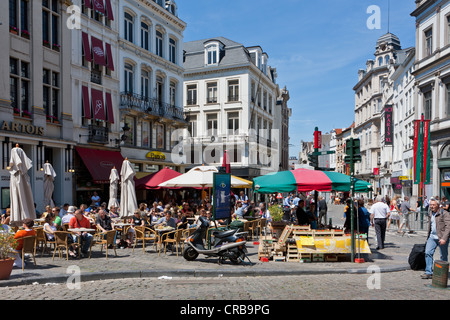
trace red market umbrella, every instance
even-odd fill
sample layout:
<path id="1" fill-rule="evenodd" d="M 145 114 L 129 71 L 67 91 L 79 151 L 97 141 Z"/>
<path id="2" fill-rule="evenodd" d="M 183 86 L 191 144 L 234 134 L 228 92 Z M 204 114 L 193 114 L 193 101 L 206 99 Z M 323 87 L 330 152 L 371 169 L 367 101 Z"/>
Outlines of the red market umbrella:
<path id="1" fill-rule="evenodd" d="M 151 174 L 140 179 L 137 179 L 135 183 L 136 185 L 136 189 L 142 190 L 145 189 L 161 189 L 164 187 L 159 187 L 159 184 L 179 176 L 182 174 L 178 172 L 169 168 L 166 167 L 161 170 L 157 172 Z"/>
<path id="2" fill-rule="evenodd" d="M 270 173 L 253 179 L 254 182 L 253 186 L 256 192 L 261 193 L 290 192 L 306 192 L 315 190 L 316 191 L 326 192 L 335 191 L 350 191 L 351 180 L 349 176 L 338 172 L 326 171 L 312 170 L 300 168 L 300 169 Z M 371 190 L 371 185 L 363 180 L 355 179 L 355 192 L 366 192 Z"/>

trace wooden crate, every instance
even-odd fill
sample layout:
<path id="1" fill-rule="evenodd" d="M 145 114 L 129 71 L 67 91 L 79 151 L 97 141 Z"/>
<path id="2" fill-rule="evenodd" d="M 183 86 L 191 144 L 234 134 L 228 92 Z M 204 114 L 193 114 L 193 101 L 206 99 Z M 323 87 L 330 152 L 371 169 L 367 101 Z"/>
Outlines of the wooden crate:
<path id="1" fill-rule="evenodd" d="M 325 260 L 324 254 L 312 254 L 312 261 L 315 262 L 324 262 Z"/>
<path id="2" fill-rule="evenodd" d="M 286 260 L 289 262 L 298 262 L 299 260 L 299 255 L 297 246 L 294 244 L 288 244 L 287 249 Z"/>
<path id="3" fill-rule="evenodd" d="M 308 253 L 299 253 L 299 261 L 302 262 L 312 262 L 312 254 Z"/>
<path id="4" fill-rule="evenodd" d="M 337 262 L 339 257 L 338 256 L 337 254 L 326 254 L 325 257 L 325 261 L 328 262 Z"/>

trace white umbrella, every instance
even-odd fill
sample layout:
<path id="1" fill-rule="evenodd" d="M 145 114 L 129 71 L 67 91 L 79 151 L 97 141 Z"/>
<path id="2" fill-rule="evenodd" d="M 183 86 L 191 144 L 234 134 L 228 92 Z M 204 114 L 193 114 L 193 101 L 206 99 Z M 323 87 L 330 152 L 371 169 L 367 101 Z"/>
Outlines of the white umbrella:
<path id="1" fill-rule="evenodd" d="M 213 166 L 198 166 L 193 168 L 186 173 L 174 178 L 159 184 L 160 187 L 191 187 L 200 188 L 213 187 L 213 174 L 219 172 L 217 168 Z M 231 186 L 233 187 L 237 186 L 241 187 L 246 184 L 244 181 L 234 178 L 236 177 L 231 176 Z"/>
<path id="2" fill-rule="evenodd" d="M 48 205 L 52 206 L 50 207 L 55 207 L 52 197 L 54 190 L 54 179 L 56 176 L 56 174 L 51 164 L 47 162 L 44 165 L 44 207 Z"/>
<path id="3" fill-rule="evenodd" d="M 121 187 L 120 210 L 120 216 L 122 217 L 133 216 L 136 209 L 138 209 L 135 188 L 134 176 L 136 174 L 130 162 L 126 158 L 123 162 L 120 175 L 121 175 Z"/>
<path id="4" fill-rule="evenodd" d="M 214 181 L 214 173 L 218 172 L 217 168 L 213 166 L 206 166 L 202 165 L 193 168 L 186 173 L 165 182 L 158 185 L 161 187 L 187 187 L 202 188 L 202 198 L 204 188 L 212 188 Z M 231 187 L 244 187 L 247 183 L 232 176 L 231 177 Z"/>
<path id="5" fill-rule="evenodd" d="M 110 196 L 107 208 L 108 208 L 108 210 L 113 206 L 117 208 L 119 207 L 119 204 L 117 200 L 117 196 L 119 179 L 119 175 L 118 170 L 114 167 L 111 171 L 110 178 L 109 176 L 110 184 Z"/>
<path id="6" fill-rule="evenodd" d="M 19 226 L 22 220 L 27 218 L 36 219 L 36 213 L 34 205 L 33 195 L 30 182 L 30 178 L 27 171 L 32 167 L 32 161 L 28 158 L 23 150 L 16 143 L 16 147 L 11 150 L 10 166 L 7 168 L 10 173 L 10 195 L 11 225 L 15 226 Z"/>

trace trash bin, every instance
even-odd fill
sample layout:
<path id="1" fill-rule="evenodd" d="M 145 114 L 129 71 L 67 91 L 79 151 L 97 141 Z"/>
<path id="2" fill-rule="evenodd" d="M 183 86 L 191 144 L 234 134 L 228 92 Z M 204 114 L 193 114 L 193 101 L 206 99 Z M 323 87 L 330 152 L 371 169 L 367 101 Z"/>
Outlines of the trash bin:
<path id="1" fill-rule="evenodd" d="M 441 288 L 447 288 L 448 281 L 449 263 L 445 261 L 442 261 L 438 260 L 434 262 L 433 274 L 432 279 L 432 287 Z"/>

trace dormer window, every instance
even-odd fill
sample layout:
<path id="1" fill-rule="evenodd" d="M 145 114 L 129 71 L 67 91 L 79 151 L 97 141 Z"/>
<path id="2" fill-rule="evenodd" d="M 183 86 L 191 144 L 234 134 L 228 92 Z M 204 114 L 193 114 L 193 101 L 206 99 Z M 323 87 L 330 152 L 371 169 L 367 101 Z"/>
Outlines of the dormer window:
<path id="1" fill-rule="evenodd" d="M 222 43 L 218 41 L 210 41 L 206 43 L 205 44 L 205 65 L 218 65 L 223 54 L 224 47 Z"/>
<path id="2" fill-rule="evenodd" d="M 218 46 L 215 44 L 214 44 L 206 47 L 207 60 L 207 64 L 209 65 L 213 64 L 217 64 L 218 60 Z"/>

